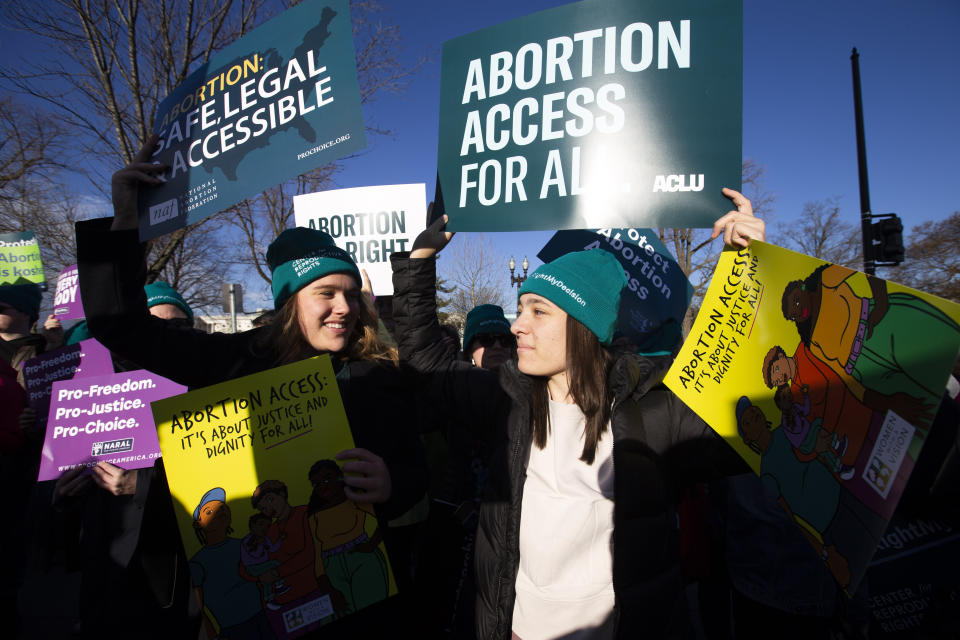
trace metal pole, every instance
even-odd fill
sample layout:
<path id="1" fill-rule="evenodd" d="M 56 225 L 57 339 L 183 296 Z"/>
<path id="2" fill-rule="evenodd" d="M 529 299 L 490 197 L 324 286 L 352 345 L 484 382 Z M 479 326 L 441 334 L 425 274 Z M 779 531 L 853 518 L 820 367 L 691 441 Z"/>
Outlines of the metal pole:
<path id="1" fill-rule="evenodd" d="M 871 275 L 875 274 L 875 266 L 872 231 L 871 207 L 870 203 L 863 117 L 859 67 L 859 55 L 857 49 L 853 48 L 851 56 L 853 83 L 858 166 L 861 215 L 861 224 L 863 243 L 863 250 L 864 272 Z"/>
<path id="2" fill-rule="evenodd" d="M 231 283 L 229 286 L 230 300 L 230 308 L 232 319 L 232 325 L 233 333 L 237 333 L 237 324 L 236 301 L 236 294 L 235 287 L 236 285 Z"/>

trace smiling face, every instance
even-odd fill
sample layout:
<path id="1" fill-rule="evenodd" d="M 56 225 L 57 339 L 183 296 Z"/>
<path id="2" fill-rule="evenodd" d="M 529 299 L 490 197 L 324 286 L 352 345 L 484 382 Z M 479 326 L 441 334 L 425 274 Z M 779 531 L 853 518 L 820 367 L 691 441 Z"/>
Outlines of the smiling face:
<path id="1" fill-rule="evenodd" d="M 225 537 L 231 521 L 230 510 L 228 506 L 223 502 L 218 500 L 211 500 L 203 505 L 199 511 L 199 516 L 197 520 L 199 527 L 204 531 L 208 541 L 219 540 Z"/>
<path id="2" fill-rule="evenodd" d="M 518 311 L 518 317 L 510 329 L 517 339 L 517 349 L 518 365 L 520 371 L 528 375 L 545 377 L 558 382 L 562 381 L 565 388 L 566 364 L 566 327 L 568 314 L 550 301 L 536 294 L 528 293 L 521 296 Z M 558 401 L 563 398 L 553 398 Z"/>
<path id="3" fill-rule="evenodd" d="M 348 274 L 331 274 L 316 280 L 297 292 L 296 301 L 299 324 L 302 335 L 312 348 L 318 351 L 336 353 L 345 349 L 349 343 L 358 322 L 361 292 L 358 283 Z"/>
<path id="4" fill-rule="evenodd" d="M 784 354 L 780 354 L 772 360 L 769 368 L 770 380 L 773 386 L 780 387 L 787 384 L 793 376 L 794 372 L 791 359 Z"/>
<path id="5" fill-rule="evenodd" d="M 786 318 L 791 321 L 797 323 L 803 322 L 809 318 L 811 310 L 810 301 L 810 296 L 798 287 L 794 287 L 787 296 L 786 305 Z"/>

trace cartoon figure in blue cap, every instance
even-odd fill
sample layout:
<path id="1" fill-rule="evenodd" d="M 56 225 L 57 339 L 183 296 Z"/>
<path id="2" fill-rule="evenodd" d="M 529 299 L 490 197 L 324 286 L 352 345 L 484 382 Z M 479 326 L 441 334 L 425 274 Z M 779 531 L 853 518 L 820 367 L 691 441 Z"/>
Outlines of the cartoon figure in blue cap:
<path id="1" fill-rule="evenodd" d="M 232 536 L 231 515 L 224 489 L 216 487 L 206 492 L 201 498 L 193 514 L 193 527 L 203 547 L 190 558 L 191 579 L 204 613 L 204 623 L 208 637 L 227 637 L 271 639 L 275 637 L 263 608 L 256 578 L 247 574 L 241 563 L 241 539 Z"/>

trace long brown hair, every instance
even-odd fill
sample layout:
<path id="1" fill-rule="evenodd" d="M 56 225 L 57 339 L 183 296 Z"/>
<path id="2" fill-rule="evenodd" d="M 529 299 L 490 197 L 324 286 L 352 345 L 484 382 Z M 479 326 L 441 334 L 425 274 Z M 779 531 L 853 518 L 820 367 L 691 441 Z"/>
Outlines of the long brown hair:
<path id="1" fill-rule="evenodd" d="M 297 294 L 288 299 L 279 310 L 275 312 L 268 325 L 257 342 L 256 347 L 271 354 L 277 366 L 315 356 L 317 352 L 304 337 L 300 326 L 297 303 Z M 383 341 L 378 333 L 379 317 L 369 296 L 361 293 L 359 308 L 358 319 L 345 350 L 336 354 L 341 360 L 373 360 L 399 366 L 399 358 L 396 348 Z"/>
<path id="2" fill-rule="evenodd" d="M 592 465 L 595 458 L 597 446 L 609 423 L 613 396 L 607 385 L 609 373 L 614 362 L 614 356 L 601 345 L 596 335 L 572 316 L 568 315 L 566 327 L 566 370 L 569 386 L 569 395 L 585 416 L 584 446 L 580 460 Z M 549 417 L 549 395 L 546 377 L 531 377 L 532 383 L 530 410 L 534 444 L 541 449 L 545 447 L 550 430 Z"/>

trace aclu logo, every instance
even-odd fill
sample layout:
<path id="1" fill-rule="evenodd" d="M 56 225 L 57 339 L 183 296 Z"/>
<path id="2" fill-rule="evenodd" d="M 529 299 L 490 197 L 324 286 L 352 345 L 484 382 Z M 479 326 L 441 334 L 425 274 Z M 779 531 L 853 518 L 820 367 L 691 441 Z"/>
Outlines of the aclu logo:
<path id="1" fill-rule="evenodd" d="M 175 198 L 159 204 L 149 207 L 149 218 L 151 226 L 155 225 L 174 218 L 178 216 L 178 200 Z"/>
<path id="2" fill-rule="evenodd" d="M 684 192 L 693 191 L 698 192 L 703 190 L 704 186 L 704 174 L 691 174 L 687 175 L 656 175 L 653 187 L 653 192 Z"/>
<path id="3" fill-rule="evenodd" d="M 92 444 L 91 455 L 95 457 L 122 452 L 126 452 L 132 450 L 134 442 L 134 438 L 125 438 L 116 440 L 108 441 L 96 442 Z"/>

